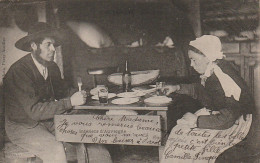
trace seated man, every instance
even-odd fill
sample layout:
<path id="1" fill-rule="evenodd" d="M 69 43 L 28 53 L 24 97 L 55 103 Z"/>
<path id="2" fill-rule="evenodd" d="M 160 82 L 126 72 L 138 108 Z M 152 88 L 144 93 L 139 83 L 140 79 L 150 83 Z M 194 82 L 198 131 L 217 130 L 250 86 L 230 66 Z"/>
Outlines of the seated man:
<path id="1" fill-rule="evenodd" d="M 60 44 L 62 40 L 61 35 L 58 30 L 52 28 L 47 24 L 40 21 L 29 29 L 28 35 L 22 38 L 16 42 L 15 46 L 19 49 L 30 52 L 30 53 L 20 59 L 12 65 L 4 78 L 5 116 L 6 120 L 5 127 L 7 135 L 11 141 L 13 143 L 27 150 L 38 157 L 43 160 L 44 163 L 66 163 L 67 161 L 64 148 L 62 143 L 55 140 L 53 119 L 55 114 L 61 114 L 69 110 L 74 106 L 85 104 L 87 95 L 85 91 L 81 91 L 74 93 L 71 97 L 67 97 L 68 90 L 62 80 L 60 70 L 54 61 L 55 46 Z M 112 162 L 108 151 L 100 145 L 92 145 L 87 147 L 90 162 L 98 162 L 103 163 L 108 162 Z"/>

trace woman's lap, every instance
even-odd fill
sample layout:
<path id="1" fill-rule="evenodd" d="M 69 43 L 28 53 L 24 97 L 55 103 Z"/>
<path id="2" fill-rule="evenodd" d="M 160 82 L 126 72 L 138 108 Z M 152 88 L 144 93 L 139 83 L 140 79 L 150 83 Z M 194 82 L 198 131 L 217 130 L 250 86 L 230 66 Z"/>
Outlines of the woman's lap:
<path id="1" fill-rule="evenodd" d="M 179 94 L 172 94 L 171 97 L 173 101 L 171 105 L 169 105 L 168 114 L 168 129 L 170 132 L 172 128 L 177 124 L 177 120 L 181 118 L 182 118 L 183 115 L 188 112 L 195 113 L 195 112 L 203 107 L 201 103 L 197 100 L 187 95 Z"/>

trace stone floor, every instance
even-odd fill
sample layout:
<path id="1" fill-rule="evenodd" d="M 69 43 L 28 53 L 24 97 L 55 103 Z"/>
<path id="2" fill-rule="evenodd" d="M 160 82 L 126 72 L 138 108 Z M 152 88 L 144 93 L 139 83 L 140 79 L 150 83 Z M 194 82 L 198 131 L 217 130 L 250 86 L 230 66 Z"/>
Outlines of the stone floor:
<path id="1" fill-rule="evenodd" d="M 124 149 L 118 147 L 114 147 L 114 150 L 110 150 L 110 152 L 114 163 L 157 163 L 159 162 L 159 158 L 158 147 L 139 146 L 124 146 Z"/>
<path id="2" fill-rule="evenodd" d="M 124 146 L 122 149 L 122 146 L 116 145 L 111 145 L 107 147 L 110 151 L 113 161 L 113 163 L 159 163 L 158 151 L 158 147 L 135 146 Z M 0 151 L 0 163 L 27 163 L 26 159 L 22 160 L 12 160 L 12 162 L 4 160 L 4 155 L 2 151 Z M 260 155 L 259 157 L 245 160 L 244 161 L 236 162 L 234 163 L 260 163 Z M 70 161 L 67 163 L 77 163 L 75 153 L 72 152 L 70 156 Z M 41 159 L 36 158 L 36 163 L 42 163 Z"/>
<path id="3" fill-rule="evenodd" d="M 112 145 L 108 145 L 108 148 L 111 154 L 112 160 L 113 158 L 113 163 L 157 163 L 159 162 L 158 151 L 158 147 L 137 146 L 126 146 Z M 4 157 L 3 152 L 0 152 L 0 163 L 27 163 L 26 159 L 22 159 L 9 161 L 4 161 Z M 76 155 L 75 151 L 70 151 L 69 158 L 69 162 L 67 163 L 77 163 L 76 159 Z M 36 161 L 36 163 L 42 163 L 42 161 L 41 160 L 37 158 Z"/>
<path id="4" fill-rule="evenodd" d="M 110 153 L 113 161 L 113 163 L 158 163 L 159 161 L 159 156 L 158 147 L 145 146 L 141 146 L 119 145 L 106 145 L 106 146 Z M 68 160 L 69 160 L 73 161 L 70 163 L 74 163 L 76 159 L 76 154 L 74 150 L 73 151 L 74 148 L 67 148 L 67 153 Z M 66 145 L 68 147 L 69 147 L 67 143 Z M 68 151 L 68 149 L 70 149 L 70 151 Z"/>

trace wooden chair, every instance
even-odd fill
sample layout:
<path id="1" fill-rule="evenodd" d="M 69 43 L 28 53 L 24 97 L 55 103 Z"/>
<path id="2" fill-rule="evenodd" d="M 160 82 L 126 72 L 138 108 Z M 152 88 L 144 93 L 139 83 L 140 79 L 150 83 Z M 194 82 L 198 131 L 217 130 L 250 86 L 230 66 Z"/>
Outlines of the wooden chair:
<path id="1" fill-rule="evenodd" d="M 5 144 L 4 151 L 4 157 L 5 157 L 4 159 L 6 163 L 17 162 L 22 162 L 19 160 L 23 159 L 27 159 L 27 163 L 35 163 L 36 157 L 35 155 L 30 153 L 26 150 L 10 142 L 6 142 Z"/>
<path id="2" fill-rule="evenodd" d="M 93 77 L 94 89 L 97 85 L 97 80 L 96 76 L 99 75 L 109 75 L 113 73 L 115 73 L 119 71 L 119 67 L 105 67 L 103 68 L 96 68 L 88 69 L 87 72 L 89 75 L 93 75 Z"/>

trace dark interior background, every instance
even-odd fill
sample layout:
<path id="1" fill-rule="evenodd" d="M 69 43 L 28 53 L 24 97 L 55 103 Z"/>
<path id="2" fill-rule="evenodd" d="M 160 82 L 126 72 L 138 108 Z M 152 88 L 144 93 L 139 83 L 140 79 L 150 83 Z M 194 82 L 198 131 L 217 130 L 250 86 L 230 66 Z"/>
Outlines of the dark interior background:
<path id="1" fill-rule="evenodd" d="M 100 1 L 62 1 L 57 4 L 58 10 L 57 16 L 59 20 L 60 26 L 68 29 L 68 39 L 67 46 L 63 46 L 63 50 L 65 79 L 66 79 L 75 86 L 75 79 L 77 75 L 83 74 L 83 81 L 89 88 L 92 77 L 86 74 L 87 69 L 90 68 L 116 66 L 122 66 L 127 57 L 130 61 L 130 66 L 131 70 L 157 69 L 161 69 L 162 75 L 167 76 L 172 76 L 176 75 L 178 71 L 181 76 L 188 73 L 186 69 L 189 61 L 187 56 L 187 52 L 186 48 L 189 41 L 195 38 L 192 27 L 188 20 L 187 15 L 184 10 L 180 10 L 170 1 L 119 1 L 121 0 L 109 1 L 104 0 Z M 109 34 L 116 45 L 114 48 L 100 49 L 93 49 L 89 47 L 82 41 L 66 26 L 66 21 L 73 21 L 86 22 L 96 24 Z M 166 36 L 170 36 L 174 42 L 175 48 L 170 50 L 169 49 L 159 50 L 154 48 L 157 43 L 163 42 Z M 143 39 L 144 46 L 137 48 L 126 48 L 124 47 L 141 38 Z M 52 16 L 48 16 L 53 22 Z"/>
<path id="2" fill-rule="evenodd" d="M 128 1 L 121 1 L 117 0 L 113 1 L 69 1 L 61 3 L 58 6 L 59 9 L 58 16 L 62 24 L 69 20 L 84 21 L 96 24 L 101 27 L 110 34 L 117 44 L 128 44 L 140 39 L 138 38 L 143 37 L 147 44 L 155 45 L 158 41 L 162 42 L 166 36 L 171 36 L 177 44 L 186 40 L 189 40 L 194 38 L 193 30 L 187 19 L 186 13 L 180 10 L 174 5 L 169 1 L 146 2 Z"/>

